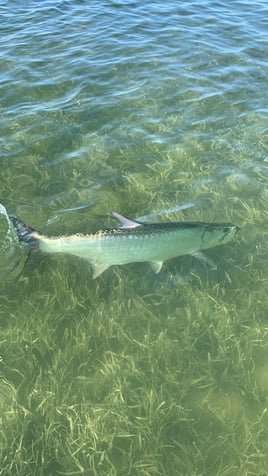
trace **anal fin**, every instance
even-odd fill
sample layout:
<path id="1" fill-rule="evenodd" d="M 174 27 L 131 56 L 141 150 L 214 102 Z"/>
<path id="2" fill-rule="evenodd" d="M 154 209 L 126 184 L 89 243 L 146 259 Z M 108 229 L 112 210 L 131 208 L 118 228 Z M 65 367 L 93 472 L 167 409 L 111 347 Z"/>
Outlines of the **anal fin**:
<path id="1" fill-rule="evenodd" d="M 151 267 L 155 273 L 159 273 L 162 268 L 163 262 L 164 261 L 151 261 L 150 264 Z"/>
<path id="2" fill-rule="evenodd" d="M 108 265 L 104 263 L 93 261 L 90 262 L 93 270 L 93 279 L 95 279 L 101 275 L 105 270 L 109 268 L 109 265 Z"/>

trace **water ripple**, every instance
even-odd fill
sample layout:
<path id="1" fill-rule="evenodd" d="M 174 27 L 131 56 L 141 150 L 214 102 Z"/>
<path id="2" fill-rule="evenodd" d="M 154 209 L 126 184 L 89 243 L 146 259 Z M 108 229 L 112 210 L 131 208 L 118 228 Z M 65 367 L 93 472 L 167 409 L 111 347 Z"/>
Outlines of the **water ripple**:
<path id="1" fill-rule="evenodd" d="M 245 173 L 242 164 L 245 157 L 260 166 L 267 157 L 266 124 L 267 108 L 263 101 L 267 88 L 267 63 L 268 45 L 265 25 L 266 3 L 259 1 L 254 8 L 250 2 L 235 2 L 231 7 L 221 2 L 202 2 L 141 4 L 136 2 L 93 2 L 89 4 L 72 1 L 54 3 L 47 1 L 15 2 L 4 3 L 0 8 L 5 20 L 0 26 L 0 69 L 2 166 L 1 173 L 12 192 L 13 198 L 19 201 L 35 196 L 39 204 L 64 203 L 67 209 L 83 207 L 82 200 L 106 206 L 106 197 L 112 192 L 120 195 L 127 182 L 123 178 L 133 172 L 146 173 L 147 167 L 155 162 L 169 164 L 170 157 L 174 157 L 173 168 L 182 166 L 172 151 L 180 149 L 188 159 L 184 172 L 191 175 L 196 184 L 206 178 L 207 164 L 220 171 L 229 168 L 236 171 L 233 183 L 239 184 L 238 177 Z M 84 188 L 82 184 L 90 180 L 94 185 L 94 193 Z M 184 200 L 192 200 L 186 188 L 180 189 Z M 225 193 L 231 190 L 229 180 Z"/>

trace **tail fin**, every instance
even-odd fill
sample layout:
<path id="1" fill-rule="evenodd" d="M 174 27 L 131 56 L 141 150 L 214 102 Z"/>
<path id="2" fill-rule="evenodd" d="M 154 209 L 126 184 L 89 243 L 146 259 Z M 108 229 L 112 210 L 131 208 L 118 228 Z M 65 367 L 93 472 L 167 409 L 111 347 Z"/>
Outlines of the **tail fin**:
<path id="1" fill-rule="evenodd" d="M 40 233 L 35 229 L 31 227 L 29 227 L 22 221 L 11 215 L 8 215 L 11 222 L 13 226 L 17 236 L 19 240 L 30 245 L 34 244 L 38 241 L 40 237 Z"/>

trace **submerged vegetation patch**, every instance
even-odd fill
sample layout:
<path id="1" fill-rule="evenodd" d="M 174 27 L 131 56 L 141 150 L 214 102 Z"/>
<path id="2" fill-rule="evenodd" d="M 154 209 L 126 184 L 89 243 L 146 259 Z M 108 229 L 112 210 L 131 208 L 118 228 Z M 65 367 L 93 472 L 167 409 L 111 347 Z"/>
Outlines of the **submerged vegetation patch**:
<path id="1" fill-rule="evenodd" d="M 58 474 L 133 475 L 242 475 L 257 470 L 264 474 L 267 463 L 266 365 L 268 333 L 266 322 L 265 282 L 266 270 L 262 262 L 263 248 L 260 244 L 254 255 L 249 241 L 245 247 L 247 257 L 242 264 L 241 240 L 213 255 L 218 261 L 218 270 L 210 270 L 203 264 L 186 257 L 167 264 L 161 274 L 155 275 L 143 264 L 112 269 L 94 282 L 87 265 L 74 260 L 47 258 L 33 268 L 30 263 L 18 281 L 15 297 L 10 284 L 1 298 L 1 368 L 0 399 L 2 426 L 1 439 L 3 474 L 37 475 Z"/>
<path id="2" fill-rule="evenodd" d="M 73 195 L 60 198 L 49 208 L 37 205 L 35 214 L 30 203 L 17 203 L 14 212 L 32 226 L 42 226 L 45 234 L 87 232 L 110 225 L 103 211 L 118 210 L 132 217 L 155 213 L 155 219 L 225 221 L 241 226 L 241 231 L 232 243 L 209 250 L 207 255 L 218 265 L 215 269 L 188 256 L 168 261 L 156 276 L 146 263 L 111 268 L 97 280 L 93 280 L 89 265 L 72 257 L 31 255 L 20 278 L 1 281 L 1 363 L 0 398 L 1 420 L 1 469 L 3 474 L 36 475 L 40 476 L 82 474 L 110 476 L 172 475 L 191 476 L 243 476 L 247 474 L 265 474 L 268 466 L 267 447 L 267 357 L 268 353 L 266 244 L 268 199 L 264 184 L 265 178 L 259 170 L 254 171 L 258 187 L 251 190 L 236 176 L 233 183 L 221 181 L 221 166 L 192 158 L 189 152 L 170 146 L 160 161 L 141 166 L 139 171 L 124 172 L 118 179 L 119 164 L 123 163 L 123 155 L 115 157 L 114 169 L 110 169 L 109 158 L 97 154 L 96 164 L 91 157 L 92 181 L 83 184 L 91 187 L 90 208 L 80 208 L 83 196 L 76 195 L 77 210 L 62 211 L 74 199 Z M 70 190 L 78 188 L 78 173 L 69 174 L 65 168 Z M 101 156 L 104 181 L 93 189 L 100 165 Z M 238 168 L 238 162 L 226 160 L 226 169 Z M 174 207 L 175 212 L 164 218 L 162 212 Z M 83 161 L 88 174 L 88 157 Z M 243 169 L 249 174 L 250 167 L 244 164 Z"/>
<path id="3" fill-rule="evenodd" d="M 25 203 L 17 206 L 20 216 L 33 226 L 47 222 L 44 227 L 47 234 L 53 234 L 59 227 L 63 232 L 90 231 L 109 223 L 102 210 L 117 209 L 133 217 L 155 212 L 155 221 L 163 220 L 162 211 L 171 207 L 179 209 L 164 219 L 187 219 L 233 222 L 243 228 L 232 243 L 207 251 L 208 255 L 217 265 L 217 270 L 188 256 L 166 262 L 161 272 L 155 275 L 146 263 L 111 268 L 94 281 L 88 264 L 71 257 L 32 255 L 19 279 L 1 282 L 1 379 L 0 383 L 1 433 L 1 466 L 3 474 L 35 475 L 41 476 L 77 474 L 137 476 L 173 475 L 240 476 L 247 474 L 265 474 L 268 463 L 266 449 L 268 440 L 266 403 L 268 387 L 266 375 L 268 338 L 266 289 L 267 281 L 266 259 L 267 255 L 266 235 L 268 206 L 263 175 L 255 176 L 259 186 L 250 193 L 243 181 L 241 189 L 231 187 L 226 197 L 223 182 L 214 178 L 220 176 L 218 166 L 192 160 L 181 151 L 169 148 L 165 160 L 141 167 L 140 171 L 125 173 L 120 180 L 120 192 L 110 183 L 95 189 L 96 203 L 91 205 L 97 224 L 89 223 L 89 210 L 79 209 L 81 198 L 77 198 L 78 210 L 62 213 L 58 202 L 54 205 L 61 213 L 51 220 L 46 209 L 37 206 L 37 216 L 30 217 L 31 206 Z M 117 178 L 103 162 L 102 167 L 116 184 Z M 76 187 L 77 177 L 70 175 L 69 188 Z M 180 204 L 185 204 L 185 209 L 180 211 Z"/>

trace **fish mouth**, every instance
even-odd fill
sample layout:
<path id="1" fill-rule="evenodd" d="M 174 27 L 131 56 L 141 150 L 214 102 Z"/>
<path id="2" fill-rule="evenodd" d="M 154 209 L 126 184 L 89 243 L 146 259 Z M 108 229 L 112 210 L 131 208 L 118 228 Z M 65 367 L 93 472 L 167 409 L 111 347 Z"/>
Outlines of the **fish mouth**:
<path id="1" fill-rule="evenodd" d="M 239 226 L 233 225 L 229 225 L 223 228 L 224 235 L 223 239 L 231 233 L 234 236 L 238 233 L 240 229 Z"/>
<path id="2" fill-rule="evenodd" d="M 224 233 L 220 241 L 223 241 L 223 243 L 228 236 L 228 235 L 232 235 L 231 236 L 229 239 L 233 238 L 239 231 L 240 229 L 241 228 L 235 225 L 228 225 L 223 228 L 223 233 Z"/>
<path id="3" fill-rule="evenodd" d="M 229 228 L 229 232 L 234 232 L 234 236 L 235 235 L 240 231 L 240 227 L 236 226 L 237 225 L 233 225 L 231 226 L 233 227 Z"/>
<path id="4" fill-rule="evenodd" d="M 235 225 L 228 225 L 223 228 L 224 233 L 226 233 L 230 232 L 235 231 L 235 235 L 240 229 L 241 228 Z"/>

